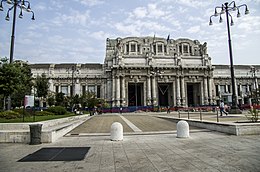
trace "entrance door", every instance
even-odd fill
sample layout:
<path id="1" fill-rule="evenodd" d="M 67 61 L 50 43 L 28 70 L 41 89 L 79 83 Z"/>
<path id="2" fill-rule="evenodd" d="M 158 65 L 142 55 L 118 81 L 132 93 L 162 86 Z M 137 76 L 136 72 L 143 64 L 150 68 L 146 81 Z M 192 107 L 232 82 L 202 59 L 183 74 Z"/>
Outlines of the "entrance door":
<path id="1" fill-rule="evenodd" d="M 158 105 L 161 106 L 171 106 L 172 104 L 172 86 L 171 84 L 167 84 L 163 83 L 165 84 L 158 84 L 158 95 L 159 99 L 157 100 L 159 100 Z"/>
<path id="2" fill-rule="evenodd" d="M 128 106 L 142 106 L 142 90 L 143 86 L 142 83 L 129 83 L 128 86 Z"/>
<path id="3" fill-rule="evenodd" d="M 201 85 L 198 83 L 188 83 L 187 86 L 187 96 L 188 106 L 190 107 L 199 106 L 201 103 L 200 99 L 201 99 L 199 86 Z"/>

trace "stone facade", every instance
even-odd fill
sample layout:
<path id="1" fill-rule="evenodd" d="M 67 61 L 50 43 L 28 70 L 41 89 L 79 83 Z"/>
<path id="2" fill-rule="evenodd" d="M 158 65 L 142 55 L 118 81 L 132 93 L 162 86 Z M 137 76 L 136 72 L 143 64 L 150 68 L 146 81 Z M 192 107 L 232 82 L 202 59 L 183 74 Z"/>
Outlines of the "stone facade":
<path id="1" fill-rule="evenodd" d="M 50 87 L 50 91 L 55 92 L 62 92 L 66 95 L 82 94 L 88 90 L 96 93 L 97 97 L 103 98 L 114 107 L 139 106 L 190 106 L 209 105 L 218 104 L 219 99 L 225 99 L 226 102 L 230 102 L 231 88 L 230 70 L 228 65 L 211 65 L 211 58 L 207 53 L 207 43 L 201 44 L 198 40 L 182 39 L 175 40 L 171 39 L 167 40 L 163 38 L 151 37 L 125 37 L 127 38 L 106 39 L 106 56 L 103 64 L 32 64 L 31 66 L 34 77 L 45 73 L 49 79 Z M 236 86 L 239 104 L 247 104 L 251 103 L 251 93 L 258 85 L 257 79 L 259 75 L 256 71 L 254 77 L 250 72 L 252 66 L 246 65 L 235 66 Z M 260 69 L 259 65 L 254 66 L 255 69 Z"/>

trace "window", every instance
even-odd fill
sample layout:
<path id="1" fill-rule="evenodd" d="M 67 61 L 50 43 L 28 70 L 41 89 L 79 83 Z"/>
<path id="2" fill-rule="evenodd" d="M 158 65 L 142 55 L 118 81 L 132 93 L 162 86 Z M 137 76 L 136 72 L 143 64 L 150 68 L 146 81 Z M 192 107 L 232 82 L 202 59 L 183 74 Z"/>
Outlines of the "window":
<path id="1" fill-rule="evenodd" d="M 59 93 L 59 86 L 57 86 L 55 87 L 56 93 Z"/>
<path id="2" fill-rule="evenodd" d="M 247 85 L 242 85 L 242 93 L 244 93 L 244 95 L 247 91 Z"/>
<path id="3" fill-rule="evenodd" d="M 61 91 L 64 95 L 68 95 L 68 86 L 61 86 Z"/>
<path id="4" fill-rule="evenodd" d="M 226 92 L 225 87 L 225 85 L 220 85 L 220 93 L 225 93 Z"/>
<path id="5" fill-rule="evenodd" d="M 216 95 L 217 96 L 219 96 L 218 87 L 218 85 L 215 85 Z"/>
<path id="6" fill-rule="evenodd" d="M 84 95 L 86 92 L 86 86 L 84 84 L 82 87 L 82 94 Z"/>
<path id="7" fill-rule="evenodd" d="M 131 52 L 136 52 L 136 44 L 131 44 Z"/>
<path id="8" fill-rule="evenodd" d="M 97 88 L 97 94 L 96 92 L 97 98 L 100 98 L 100 85 L 98 85 Z"/>
<path id="9" fill-rule="evenodd" d="M 158 45 L 157 49 L 158 47 L 158 53 L 162 53 L 163 51 L 163 47 L 160 43 L 160 45 Z"/>
<path id="10" fill-rule="evenodd" d="M 88 87 L 88 91 L 91 92 L 95 93 L 95 86 L 93 85 L 89 85 Z"/>
<path id="11" fill-rule="evenodd" d="M 188 45 L 184 45 L 183 47 L 183 51 L 184 53 L 188 53 Z"/>
<path id="12" fill-rule="evenodd" d="M 129 44 L 126 44 L 126 51 L 128 54 L 129 50 Z"/>
<path id="13" fill-rule="evenodd" d="M 140 52 L 141 48 L 140 50 L 140 45 L 137 45 L 137 52 Z"/>

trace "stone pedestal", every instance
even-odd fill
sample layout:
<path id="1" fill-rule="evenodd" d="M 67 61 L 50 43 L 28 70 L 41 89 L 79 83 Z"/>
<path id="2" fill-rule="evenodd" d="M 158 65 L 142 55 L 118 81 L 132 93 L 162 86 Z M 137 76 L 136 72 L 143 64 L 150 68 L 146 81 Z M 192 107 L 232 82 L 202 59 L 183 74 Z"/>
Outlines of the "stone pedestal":
<path id="1" fill-rule="evenodd" d="M 177 138 L 188 138 L 189 136 L 189 124 L 185 121 L 181 120 L 183 121 L 179 121 L 177 124 Z"/>
<path id="2" fill-rule="evenodd" d="M 112 141 L 119 141 L 123 140 L 123 128 L 122 124 L 118 122 L 114 122 L 111 126 L 110 137 Z"/>

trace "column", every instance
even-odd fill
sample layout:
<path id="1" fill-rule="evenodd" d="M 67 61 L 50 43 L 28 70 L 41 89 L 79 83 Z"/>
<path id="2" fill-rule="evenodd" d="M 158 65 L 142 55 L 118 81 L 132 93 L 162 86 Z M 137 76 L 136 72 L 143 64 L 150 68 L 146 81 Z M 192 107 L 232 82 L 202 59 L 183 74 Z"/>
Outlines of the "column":
<path id="1" fill-rule="evenodd" d="M 111 99 L 113 108 L 116 104 L 115 100 L 116 100 L 115 94 L 116 90 L 115 91 L 116 87 L 115 88 L 116 83 L 115 76 L 113 76 L 112 83 L 112 94 L 110 95 L 112 95 Z"/>
<path id="2" fill-rule="evenodd" d="M 177 102 L 176 99 L 177 101 L 176 93 L 174 91 L 176 88 L 176 81 L 172 82 L 173 85 L 172 90 L 173 95 L 171 96 L 173 96 L 172 101 L 173 99 L 173 106 L 177 106 Z"/>
<path id="3" fill-rule="evenodd" d="M 213 99 L 212 94 L 212 90 L 213 92 L 212 88 L 213 82 L 212 78 L 209 78 L 208 81 L 208 89 L 210 90 L 208 90 L 210 102 L 208 103 L 213 104 L 213 102 L 212 97 Z"/>
<path id="4" fill-rule="evenodd" d="M 147 76 L 147 104 L 148 106 L 151 105 L 151 81 L 150 76 Z"/>
<path id="5" fill-rule="evenodd" d="M 126 77 L 122 76 L 121 83 L 121 96 L 122 102 L 121 106 L 125 106 L 125 78 Z"/>
<path id="6" fill-rule="evenodd" d="M 120 105 L 120 78 L 118 75 L 116 78 L 116 106 L 119 107 Z"/>
<path id="7" fill-rule="evenodd" d="M 181 106 L 180 98 L 181 100 L 180 93 L 180 80 L 178 75 L 176 78 L 176 94 L 177 98 L 176 96 L 177 106 Z"/>
<path id="8" fill-rule="evenodd" d="M 185 85 L 184 78 L 182 75 L 181 80 L 181 90 L 182 104 L 184 106 L 186 106 L 186 102 L 185 89 Z"/>
<path id="9" fill-rule="evenodd" d="M 204 103 L 206 106 L 209 102 L 208 101 L 208 88 L 207 81 L 208 83 L 207 78 L 208 77 L 204 77 Z"/>
<path id="10" fill-rule="evenodd" d="M 156 99 L 157 95 L 156 97 L 156 90 L 155 86 L 156 88 L 155 81 L 155 77 L 152 77 L 152 95 L 153 103 L 152 101 L 153 105 L 156 105 L 156 101 L 157 103 Z"/>

